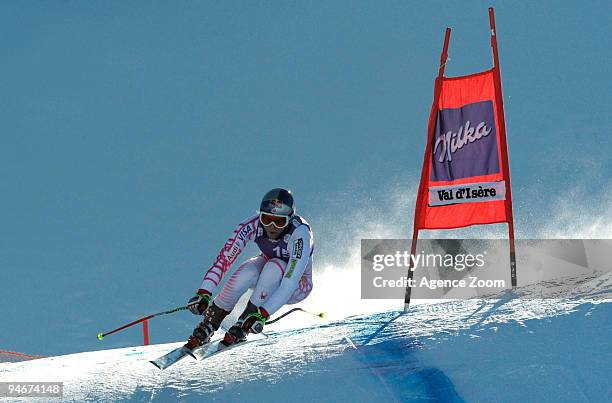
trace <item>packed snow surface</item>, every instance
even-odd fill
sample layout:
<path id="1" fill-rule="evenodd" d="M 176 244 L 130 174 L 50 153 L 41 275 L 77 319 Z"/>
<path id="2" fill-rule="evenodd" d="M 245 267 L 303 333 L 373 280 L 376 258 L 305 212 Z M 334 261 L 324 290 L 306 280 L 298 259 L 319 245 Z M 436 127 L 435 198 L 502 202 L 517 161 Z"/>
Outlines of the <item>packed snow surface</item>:
<path id="1" fill-rule="evenodd" d="M 200 401 L 204 400 L 233 401 L 475 401 L 561 401 L 582 402 L 611 401 L 612 336 L 612 278 L 609 274 L 559 281 L 559 287 L 575 289 L 571 297 L 536 299 L 533 289 L 519 289 L 488 300 L 455 301 L 413 306 L 408 313 L 392 311 L 350 318 L 306 328 L 274 332 L 271 325 L 268 338 L 241 346 L 203 361 L 186 358 L 163 372 L 147 362 L 182 344 L 176 343 L 87 352 L 14 363 L 0 363 L 0 381 L 64 381 L 64 401 Z"/>

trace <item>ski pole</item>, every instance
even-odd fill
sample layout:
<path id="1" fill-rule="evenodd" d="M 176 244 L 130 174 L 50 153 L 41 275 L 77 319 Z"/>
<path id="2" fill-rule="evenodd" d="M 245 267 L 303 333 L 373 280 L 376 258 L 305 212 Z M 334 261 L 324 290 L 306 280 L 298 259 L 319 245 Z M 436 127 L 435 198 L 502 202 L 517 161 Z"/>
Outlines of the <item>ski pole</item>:
<path id="1" fill-rule="evenodd" d="M 303 312 L 308 314 L 322 318 L 326 317 L 324 312 L 316 313 L 311 312 L 298 307 L 299 308 L 294 308 L 288 311 L 272 320 L 266 322 L 266 325 L 272 324 L 280 320 L 290 314 L 297 311 Z"/>
<path id="2" fill-rule="evenodd" d="M 170 314 L 180 311 L 189 309 L 189 305 L 183 306 L 170 310 L 149 315 L 136 320 L 120 327 L 108 332 L 104 333 L 101 332 L 97 334 L 99 340 L 102 340 L 106 336 L 127 328 L 155 317 L 163 315 Z"/>

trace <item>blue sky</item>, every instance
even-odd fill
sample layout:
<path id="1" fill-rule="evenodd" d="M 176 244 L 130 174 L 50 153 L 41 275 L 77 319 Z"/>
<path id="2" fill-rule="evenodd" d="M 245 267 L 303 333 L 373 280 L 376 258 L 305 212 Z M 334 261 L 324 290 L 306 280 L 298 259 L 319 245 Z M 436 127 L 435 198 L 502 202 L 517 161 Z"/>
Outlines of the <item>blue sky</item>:
<path id="1" fill-rule="evenodd" d="M 0 177 L 2 181 L 0 248 L 3 322 L 0 348 L 44 354 L 100 348 L 93 335 L 145 314 L 182 304 L 199 282 L 202 273 L 237 222 L 256 210 L 261 195 L 274 186 L 293 188 L 299 212 L 312 221 L 322 258 L 343 252 L 343 245 L 327 230 L 337 219 L 350 235 L 351 223 L 341 218 L 364 205 L 376 211 L 371 219 L 395 219 L 388 200 L 397 189 L 412 195 L 416 189 L 425 142 L 427 119 L 445 26 L 454 27 L 446 72 L 449 77 L 484 70 L 491 66 L 487 6 L 495 5 L 506 110 L 512 179 L 519 233 L 551 214 L 552 207 L 565 203 L 584 212 L 610 211 L 611 91 L 609 80 L 610 2 L 595 2 L 579 6 L 574 2 L 192 2 L 12 2 L 0 3 L 0 92 Z M 176 340 L 193 327 L 193 319 L 182 316 L 151 324 L 155 342 Z M 116 346 L 139 343 L 138 332 L 116 336 Z M 396 235 L 408 237 L 413 204 L 404 213 L 406 232 Z"/>

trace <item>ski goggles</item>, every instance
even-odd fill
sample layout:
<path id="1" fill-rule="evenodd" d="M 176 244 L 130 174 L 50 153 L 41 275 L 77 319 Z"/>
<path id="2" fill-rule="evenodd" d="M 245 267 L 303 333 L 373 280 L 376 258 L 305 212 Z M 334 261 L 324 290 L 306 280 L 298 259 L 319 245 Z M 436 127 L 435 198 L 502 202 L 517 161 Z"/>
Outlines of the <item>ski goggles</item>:
<path id="1" fill-rule="evenodd" d="M 260 212 L 259 219 L 261 224 L 267 227 L 272 225 L 279 229 L 285 228 L 289 222 L 289 217 L 282 215 L 276 215 L 268 213 Z"/>

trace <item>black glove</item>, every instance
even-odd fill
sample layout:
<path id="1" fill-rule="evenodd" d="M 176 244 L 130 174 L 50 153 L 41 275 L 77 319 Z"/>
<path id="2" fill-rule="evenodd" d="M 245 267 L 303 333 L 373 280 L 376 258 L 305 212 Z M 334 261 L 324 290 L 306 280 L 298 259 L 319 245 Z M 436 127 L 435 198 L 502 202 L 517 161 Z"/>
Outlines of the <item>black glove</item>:
<path id="1" fill-rule="evenodd" d="M 211 302 L 211 295 L 209 291 L 203 289 L 199 289 L 194 297 L 190 298 L 187 305 L 188 309 L 195 315 L 203 315 L 207 309 Z"/>

